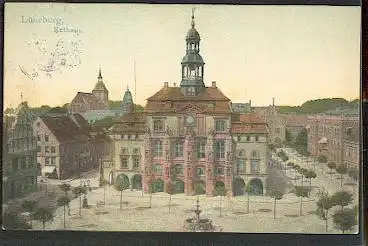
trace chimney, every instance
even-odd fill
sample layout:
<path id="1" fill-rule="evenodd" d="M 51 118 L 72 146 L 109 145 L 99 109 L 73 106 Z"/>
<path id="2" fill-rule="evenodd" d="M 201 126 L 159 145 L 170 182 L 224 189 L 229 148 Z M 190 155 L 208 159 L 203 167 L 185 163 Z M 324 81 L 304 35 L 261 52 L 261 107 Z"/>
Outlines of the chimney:
<path id="1" fill-rule="evenodd" d="M 216 81 L 212 81 L 212 87 L 215 88 L 216 88 Z"/>
<path id="2" fill-rule="evenodd" d="M 272 101 L 272 106 L 275 106 L 275 98 L 273 96 Z"/>
<path id="3" fill-rule="evenodd" d="M 249 104 L 251 107 L 251 100 L 249 100 Z"/>
<path id="4" fill-rule="evenodd" d="M 168 82 L 164 82 L 164 88 L 168 88 Z"/>

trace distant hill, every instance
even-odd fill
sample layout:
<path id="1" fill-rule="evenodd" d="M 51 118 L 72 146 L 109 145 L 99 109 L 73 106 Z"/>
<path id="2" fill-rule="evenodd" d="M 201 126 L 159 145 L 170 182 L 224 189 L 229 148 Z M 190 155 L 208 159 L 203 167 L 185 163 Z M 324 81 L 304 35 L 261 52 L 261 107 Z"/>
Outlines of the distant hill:
<path id="1" fill-rule="evenodd" d="M 349 101 L 345 99 L 341 98 L 324 98 L 326 99 L 321 99 L 311 100 L 307 101 L 300 106 L 278 106 L 277 108 L 279 113 L 284 113 L 309 114 L 323 113 L 328 111 L 339 110 L 348 110 L 353 109 L 351 110 L 358 109 L 359 107 L 359 99 L 356 99 L 352 101 Z"/>

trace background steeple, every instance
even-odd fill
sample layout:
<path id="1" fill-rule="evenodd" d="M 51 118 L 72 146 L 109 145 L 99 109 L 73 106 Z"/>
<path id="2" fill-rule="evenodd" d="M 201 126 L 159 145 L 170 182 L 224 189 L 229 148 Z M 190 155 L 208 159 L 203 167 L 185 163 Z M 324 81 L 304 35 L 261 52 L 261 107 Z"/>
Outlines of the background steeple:
<path id="1" fill-rule="evenodd" d="M 104 104 L 108 105 L 108 96 L 109 92 L 106 87 L 103 81 L 102 73 L 101 72 L 101 68 L 99 68 L 99 73 L 97 79 L 97 83 L 96 83 L 94 88 L 92 91 L 93 94 L 101 100 Z"/>

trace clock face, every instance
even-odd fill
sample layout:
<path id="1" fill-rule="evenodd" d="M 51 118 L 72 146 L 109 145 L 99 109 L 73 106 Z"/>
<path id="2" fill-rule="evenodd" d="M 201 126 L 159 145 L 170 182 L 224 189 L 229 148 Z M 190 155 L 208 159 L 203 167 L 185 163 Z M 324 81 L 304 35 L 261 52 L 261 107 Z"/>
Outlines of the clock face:
<path id="1" fill-rule="evenodd" d="M 192 116 L 187 116 L 186 122 L 189 124 L 193 124 L 194 122 L 194 117 Z"/>

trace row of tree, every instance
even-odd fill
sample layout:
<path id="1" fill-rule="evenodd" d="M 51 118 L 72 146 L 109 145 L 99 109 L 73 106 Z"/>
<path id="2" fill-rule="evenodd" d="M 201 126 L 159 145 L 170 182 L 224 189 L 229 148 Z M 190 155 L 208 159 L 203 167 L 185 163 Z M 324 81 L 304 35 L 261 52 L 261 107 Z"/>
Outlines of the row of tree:
<path id="1" fill-rule="evenodd" d="M 46 223 L 51 222 L 54 220 L 56 208 L 58 206 L 63 207 L 64 211 L 63 217 L 63 221 L 64 229 L 66 228 L 66 215 L 67 211 L 70 216 L 70 206 L 71 198 L 69 193 L 71 190 L 75 197 L 75 198 L 79 198 L 79 216 L 81 216 L 82 200 L 82 194 L 87 195 L 87 188 L 81 186 L 71 189 L 71 186 L 68 184 L 59 184 L 59 189 L 64 192 L 64 195 L 60 196 L 56 201 L 57 206 L 44 206 L 35 200 L 26 200 L 22 203 L 22 207 L 23 211 L 27 212 L 29 217 L 29 224 L 22 222 L 22 218 L 19 217 L 19 213 L 10 212 L 6 212 L 4 216 L 4 227 L 7 229 L 31 229 L 33 226 L 32 221 L 36 220 L 42 223 L 44 230 Z M 86 197 L 83 198 L 86 199 Z"/>
<path id="2" fill-rule="evenodd" d="M 313 114 L 322 113 L 330 110 L 341 109 L 358 109 L 359 107 L 359 99 L 357 99 L 350 101 L 347 100 L 342 98 L 324 98 L 326 99 L 321 99 L 311 100 L 307 101 L 300 106 L 278 106 L 278 112 L 281 113 L 307 114 Z"/>
<path id="3" fill-rule="evenodd" d="M 338 211 L 333 214 L 333 221 L 335 225 L 338 229 L 342 230 L 343 234 L 346 230 L 351 230 L 357 223 L 358 209 L 356 205 L 355 208 L 344 208 L 352 203 L 353 199 L 352 194 L 346 191 L 339 191 L 331 196 L 328 195 L 328 193 L 323 193 L 320 198 L 317 202 L 317 210 L 316 212 L 318 216 L 326 222 L 325 227 L 327 233 L 328 229 L 328 224 L 329 212 L 332 207 L 337 206 L 342 207 Z"/>

